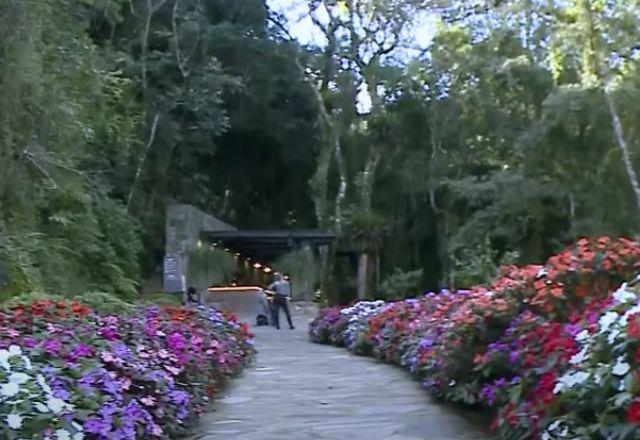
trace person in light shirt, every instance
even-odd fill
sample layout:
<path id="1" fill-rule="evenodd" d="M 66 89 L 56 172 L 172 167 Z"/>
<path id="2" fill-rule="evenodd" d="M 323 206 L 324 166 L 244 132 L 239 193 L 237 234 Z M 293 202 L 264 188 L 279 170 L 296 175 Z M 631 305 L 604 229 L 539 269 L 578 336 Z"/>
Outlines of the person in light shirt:
<path id="1" fill-rule="evenodd" d="M 290 329 L 294 329 L 288 305 L 288 302 L 291 298 L 291 284 L 281 273 L 275 273 L 275 281 L 267 288 L 275 293 L 273 301 L 274 312 L 273 317 L 276 328 L 280 329 L 279 317 L 281 308 L 284 310 Z"/>

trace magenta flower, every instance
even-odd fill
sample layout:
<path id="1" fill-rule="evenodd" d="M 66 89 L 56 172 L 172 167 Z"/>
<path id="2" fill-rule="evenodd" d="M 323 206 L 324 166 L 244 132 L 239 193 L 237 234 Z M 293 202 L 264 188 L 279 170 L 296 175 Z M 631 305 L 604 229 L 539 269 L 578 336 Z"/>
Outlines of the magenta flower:
<path id="1" fill-rule="evenodd" d="M 178 352 L 184 350 L 186 346 L 186 341 L 184 337 L 181 333 L 175 332 L 168 337 L 168 344 L 170 349 L 174 352 Z"/>
<path id="2" fill-rule="evenodd" d="M 52 356 L 56 355 L 60 352 L 61 348 L 61 344 L 58 340 L 54 339 L 46 339 L 42 345 L 43 350 L 48 354 Z"/>

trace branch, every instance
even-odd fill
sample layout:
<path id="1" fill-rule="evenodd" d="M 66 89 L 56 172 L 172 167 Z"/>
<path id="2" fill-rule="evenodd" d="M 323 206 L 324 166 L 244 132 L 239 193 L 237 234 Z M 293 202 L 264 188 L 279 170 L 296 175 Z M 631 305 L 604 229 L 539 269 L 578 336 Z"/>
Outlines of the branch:
<path id="1" fill-rule="evenodd" d="M 147 156 L 154 141 L 160 114 L 156 113 L 151 127 L 150 134 L 148 141 L 141 155 L 134 179 L 127 201 L 127 209 L 129 208 L 139 179 L 142 173 Z"/>
<path id="2" fill-rule="evenodd" d="M 269 12 L 267 20 L 270 22 L 285 35 L 287 40 L 290 41 L 295 41 L 295 39 L 291 34 L 289 30 L 285 27 L 285 25 L 280 22 L 279 17 L 274 16 L 274 14 Z"/>
<path id="3" fill-rule="evenodd" d="M 55 180 L 47 170 L 39 164 L 35 155 L 30 152 L 26 149 L 25 149 L 22 154 L 29 162 L 49 180 L 50 184 L 50 189 L 55 190 L 59 188 Z"/>

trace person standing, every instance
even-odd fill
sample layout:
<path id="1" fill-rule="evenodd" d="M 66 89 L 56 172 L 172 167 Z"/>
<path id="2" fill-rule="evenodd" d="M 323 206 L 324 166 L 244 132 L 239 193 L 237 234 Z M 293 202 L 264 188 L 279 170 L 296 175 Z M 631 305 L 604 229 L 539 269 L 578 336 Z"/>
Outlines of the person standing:
<path id="1" fill-rule="evenodd" d="M 284 310 L 290 329 L 294 329 L 288 305 L 288 302 L 291 297 L 291 285 L 289 281 L 285 279 L 283 275 L 279 273 L 275 273 L 275 281 L 267 288 L 275 293 L 273 301 L 274 312 L 273 316 L 276 328 L 280 328 L 279 322 L 280 308 Z"/>

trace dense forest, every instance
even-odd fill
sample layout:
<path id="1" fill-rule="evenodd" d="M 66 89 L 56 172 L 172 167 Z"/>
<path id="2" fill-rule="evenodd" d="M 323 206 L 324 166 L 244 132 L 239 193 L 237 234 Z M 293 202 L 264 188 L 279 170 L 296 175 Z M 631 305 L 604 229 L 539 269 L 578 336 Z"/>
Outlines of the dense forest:
<path id="1" fill-rule="evenodd" d="M 0 289 L 5 297 L 34 290 L 70 293 L 98 289 L 131 298 L 162 258 L 165 204 L 175 201 L 192 204 L 242 228 L 320 228 L 335 231 L 340 238 L 336 249 L 358 254 L 359 277 L 369 280 L 366 293 L 448 285 L 464 286 L 483 280 L 504 262 L 539 262 L 578 237 L 599 234 L 634 235 L 640 213 L 640 186 L 636 173 L 640 134 L 635 118 L 640 110 L 640 49 L 638 45 L 640 0 L 573 0 L 562 2 L 531 0 L 441 1 L 413 0 L 298 0 L 318 39 L 303 44 L 291 34 L 296 18 L 262 0 L 0 0 Z M 336 258 L 333 290 L 356 291 L 357 277 L 353 270 L 342 270 Z M 428 25 L 433 36 L 426 48 L 416 45 L 416 35 Z"/>

